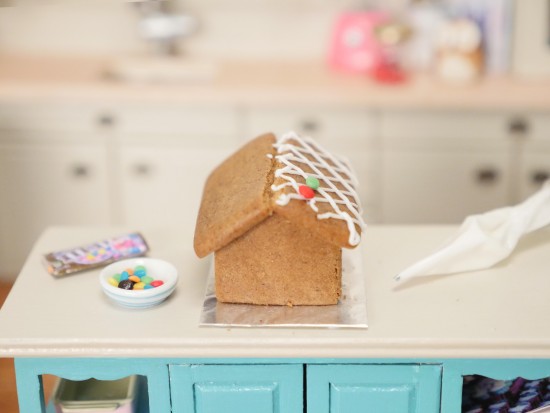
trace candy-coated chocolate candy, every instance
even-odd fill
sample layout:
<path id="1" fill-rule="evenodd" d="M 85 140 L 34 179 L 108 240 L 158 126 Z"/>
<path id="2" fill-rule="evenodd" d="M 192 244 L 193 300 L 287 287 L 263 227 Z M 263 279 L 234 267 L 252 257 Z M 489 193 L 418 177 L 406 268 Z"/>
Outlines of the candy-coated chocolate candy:
<path id="1" fill-rule="evenodd" d="M 134 268 L 134 272 L 137 271 L 146 271 L 146 269 L 143 265 L 139 265 Z"/>
<path id="2" fill-rule="evenodd" d="M 306 179 L 306 185 L 311 188 L 311 189 L 316 190 L 319 188 L 319 183 L 318 179 L 312 176 L 308 176 Z"/>
<path id="3" fill-rule="evenodd" d="M 108 279 L 108 283 L 113 286 L 116 287 L 118 287 L 119 281 L 118 281 L 114 278 L 112 277 Z"/>
<path id="4" fill-rule="evenodd" d="M 311 199 L 314 197 L 315 193 L 313 189 L 308 186 L 304 185 L 300 185 L 299 187 L 299 191 L 302 196 L 307 199 Z"/>
<path id="5" fill-rule="evenodd" d="M 121 280 L 121 274 L 119 273 L 117 273 L 113 275 L 112 278 L 118 282 Z"/>
<path id="6" fill-rule="evenodd" d="M 136 282 L 138 283 L 134 284 L 133 289 L 136 290 L 140 290 L 144 289 L 145 285 L 143 282 Z"/>
<path id="7" fill-rule="evenodd" d="M 119 282 L 118 287 L 119 288 L 127 290 L 132 290 L 133 287 L 135 283 L 132 281 L 128 279 L 126 279 Z"/>
<path id="8" fill-rule="evenodd" d="M 148 284 L 147 283 L 144 287 L 144 289 L 150 289 L 154 288 L 152 285 Z"/>
<path id="9" fill-rule="evenodd" d="M 134 275 L 140 277 L 140 278 L 145 276 L 146 275 L 146 271 L 145 270 L 137 269 L 134 271 Z"/>
<path id="10" fill-rule="evenodd" d="M 145 276 L 141 278 L 141 282 L 144 282 L 145 284 L 149 284 L 153 281 L 155 280 L 151 277 L 149 276 Z"/>
<path id="11" fill-rule="evenodd" d="M 139 277 L 134 275 L 130 275 L 128 279 L 132 281 L 137 283 L 141 281 Z"/>
<path id="12" fill-rule="evenodd" d="M 133 275 L 134 274 L 134 270 L 131 268 L 127 268 L 125 271 L 127 272 L 129 276 Z"/>
<path id="13" fill-rule="evenodd" d="M 127 271 L 123 271 L 121 274 L 120 279 L 121 281 L 126 280 L 129 278 L 129 273 L 128 275 Z"/>
<path id="14" fill-rule="evenodd" d="M 163 285 L 163 281 L 161 280 L 155 280 L 150 283 L 151 286 L 155 287 L 159 287 L 159 286 Z"/>

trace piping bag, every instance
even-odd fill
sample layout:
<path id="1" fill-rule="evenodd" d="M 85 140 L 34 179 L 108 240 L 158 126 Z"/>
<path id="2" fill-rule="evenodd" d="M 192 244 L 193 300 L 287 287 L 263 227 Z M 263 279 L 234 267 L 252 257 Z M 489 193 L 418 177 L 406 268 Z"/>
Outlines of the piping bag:
<path id="1" fill-rule="evenodd" d="M 415 263 L 395 276 L 395 281 L 402 281 L 421 276 L 450 274 L 485 269 L 491 267 L 507 257 L 512 253 L 521 237 L 550 224 L 550 180 L 547 180 L 539 191 L 518 205 L 500 208 L 480 214 L 468 216 L 463 222 L 457 233 L 449 239 L 438 249 L 427 257 Z"/>

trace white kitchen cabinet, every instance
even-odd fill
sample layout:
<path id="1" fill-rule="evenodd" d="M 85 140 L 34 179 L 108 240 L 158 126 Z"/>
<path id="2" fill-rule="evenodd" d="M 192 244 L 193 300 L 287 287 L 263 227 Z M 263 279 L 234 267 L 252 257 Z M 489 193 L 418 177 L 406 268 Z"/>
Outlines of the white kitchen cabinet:
<path id="1" fill-rule="evenodd" d="M 314 138 L 329 150 L 344 157 L 350 161 L 352 167 L 356 173 L 360 183 L 358 190 L 363 207 L 366 221 L 372 223 L 379 221 L 380 211 L 378 202 L 380 189 L 379 185 L 380 149 L 379 137 L 376 132 L 377 120 L 375 113 L 365 108 L 352 107 L 344 108 L 332 108 L 312 106 L 305 107 L 272 107 L 247 110 L 245 116 L 245 136 L 252 137 L 268 132 L 273 132 L 278 136 L 289 131 L 294 131 L 303 136 L 310 136 Z"/>
<path id="2" fill-rule="evenodd" d="M 155 104 L 132 104 L 117 106 L 114 111 L 116 118 L 114 123 L 118 133 L 135 136 L 138 140 L 142 137 L 177 135 L 182 139 L 182 143 L 194 144 L 193 140 L 203 138 L 207 140 L 214 138 L 210 143 L 218 143 L 217 137 L 222 138 L 235 136 L 239 130 L 239 120 L 236 110 L 231 107 L 223 107 L 203 105 L 183 105 L 163 103 Z"/>
<path id="3" fill-rule="evenodd" d="M 219 149 L 199 146 L 185 141 L 159 144 L 158 139 L 152 139 L 150 143 L 122 144 L 119 148 L 119 157 L 118 172 L 120 181 L 116 204 L 117 215 L 122 224 L 139 229 L 151 227 L 180 228 L 191 243 L 196 218 L 205 180 L 212 169 L 235 149 Z"/>
<path id="4" fill-rule="evenodd" d="M 518 149 L 517 154 L 518 158 L 517 162 L 518 178 L 518 202 L 526 198 L 538 190 L 544 181 L 550 179 L 550 115 L 546 114 L 532 114 L 534 115 L 517 118 L 524 124 L 524 130 L 522 134 L 516 138 Z"/>
<path id="5" fill-rule="evenodd" d="M 8 102 L 0 102 L 0 130 L 24 131 L 39 132 L 65 132 L 78 133 L 83 132 L 88 133 L 101 124 L 97 121 L 101 119 L 102 112 L 101 108 L 96 105 L 73 103 L 75 104 L 63 104 L 41 103 L 23 102 L 12 101 Z"/>
<path id="6" fill-rule="evenodd" d="M 545 144 L 533 144 L 528 147 L 523 154 L 520 169 L 520 190 L 519 194 L 522 201 L 539 189 L 544 181 L 550 179 L 550 142 Z"/>
<path id="7" fill-rule="evenodd" d="M 0 187 L 2 191 L 0 206 L 0 248 L 1 276 L 10 278 L 20 270 L 24 257 L 28 254 L 34 240 L 48 225 L 106 225 L 111 223 L 108 192 L 109 186 L 105 146 L 94 134 L 79 135 L 79 139 L 75 139 L 74 135 L 57 132 L 8 132 L 4 130 L 0 132 Z"/>
<path id="8" fill-rule="evenodd" d="M 115 178 L 118 190 L 114 195 L 114 205 L 116 221 L 135 228 L 162 227 L 178 228 L 192 235 L 205 181 L 210 172 L 226 157 L 236 150 L 238 145 L 243 143 L 240 140 L 239 118 L 234 110 L 216 107 L 194 107 L 174 105 L 163 105 L 156 107 L 134 105 L 120 108 L 116 113 L 116 119 L 114 128 L 116 169 Z"/>
<path id="9" fill-rule="evenodd" d="M 0 260 L 3 274 L 17 274 L 34 239 L 44 227 L 56 224 L 94 225 L 124 225 L 141 230 L 151 227 L 171 227 L 192 235 L 204 183 L 211 170 L 241 145 L 260 134 L 271 131 L 279 135 L 290 130 L 313 137 L 328 149 L 349 159 L 359 179 L 359 191 L 367 223 L 457 223 L 467 215 L 519 202 L 538 189 L 542 181 L 550 175 L 550 115 L 543 113 L 520 114 L 445 110 L 371 110 L 361 106 L 329 107 L 323 105 L 242 107 L 135 102 L 108 106 L 45 104 L 0 104 Z"/>
<path id="10" fill-rule="evenodd" d="M 382 201 L 383 221 L 389 223 L 458 223 L 467 215 L 507 205 L 509 180 L 508 167 L 508 156 L 505 150 L 497 149 L 489 151 L 472 147 L 459 151 L 446 152 L 423 148 L 417 152 L 393 151 L 384 153 L 384 167 L 382 171 L 382 179 L 383 197 Z"/>
<path id="11" fill-rule="evenodd" d="M 175 104 L 130 104 L 105 107 L 30 104 L 24 105 L 0 105 L 0 188 L 2 193 L 0 207 L 0 261 L 2 265 L 1 278 L 12 278 L 19 270 L 32 242 L 46 226 L 63 224 L 84 225 L 129 225 L 139 230 L 153 226 L 167 226 L 192 232 L 204 182 L 209 172 L 239 144 L 238 118 L 233 110 L 228 108 L 183 106 Z"/>
<path id="12" fill-rule="evenodd" d="M 381 177 L 381 199 L 384 223 L 459 223 L 468 215 L 510 204 L 511 174 L 510 164 L 513 160 L 513 141 L 506 135 L 507 117 L 503 115 L 453 112 L 390 112 L 383 114 L 381 128 L 383 151 Z"/>
<path id="13" fill-rule="evenodd" d="M 442 139 L 459 144 L 464 139 L 483 139 L 501 137 L 507 133 L 509 128 L 508 114 L 504 113 L 462 111 L 458 110 L 434 110 L 430 111 L 416 110 L 389 110 L 380 112 L 380 133 L 383 139 L 407 138 L 412 140 L 430 138 Z"/>
<path id="14" fill-rule="evenodd" d="M 361 107 L 339 107 L 331 108 L 311 105 L 307 106 L 281 107 L 249 108 L 246 112 L 245 132 L 247 137 L 251 138 L 260 134 L 268 132 L 279 134 L 292 130 L 302 135 L 310 135 L 321 142 L 355 139 L 360 141 L 375 134 L 376 122 L 373 112 Z"/>

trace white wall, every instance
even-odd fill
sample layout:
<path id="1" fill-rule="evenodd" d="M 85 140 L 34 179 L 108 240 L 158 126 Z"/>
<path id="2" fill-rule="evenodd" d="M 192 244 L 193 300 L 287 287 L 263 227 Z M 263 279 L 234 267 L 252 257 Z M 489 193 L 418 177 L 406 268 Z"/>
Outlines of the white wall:
<path id="1" fill-rule="evenodd" d="M 144 45 L 139 40 L 136 35 L 137 14 L 133 13 L 129 5 L 121 1 L 113 1 L 97 0 L 93 1 L 52 2 L 48 1 L 36 6 L 37 2 L 19 1 L 17 6 L 0 8 L 0 53 L 63 54 L 87 55 L 94 54 L 100 55 L 116 53 L 124 51 L 138 51 L 144 49 Z"/>
<path id="2" fill-rule="evenodd" d="M 350 8 L 359 2 L 347 0 L 179 0 L 175 5 L 177 10 L 189 12 L 200 20 L 200 30 L 191 38 L 181 42 L 180 48 L 190 54 L 229 58 L 319 58 L 325 55 L 334 19 L 338 12 Z M 17 7 L 0 7 L 0 53 L 64 54 L 81 55 L 108 55 L 126 53 L 138 53 L 147 51 L 149 46 L 137 34 L 138 14 L 129 3 L 122 0 L 57 0 L 10 0 L 16 2 Z"/>

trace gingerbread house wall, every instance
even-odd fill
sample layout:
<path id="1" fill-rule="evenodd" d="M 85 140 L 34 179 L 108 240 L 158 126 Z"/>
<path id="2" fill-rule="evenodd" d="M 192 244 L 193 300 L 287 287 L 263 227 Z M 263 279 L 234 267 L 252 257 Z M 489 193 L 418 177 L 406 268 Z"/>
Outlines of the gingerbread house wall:
<path id="1" fill-rule="evenodd" d="M 216 295 L 220 302 L 283 305 L 336 305 L 341 294 L 342 255 L 341 248 L 331 245 L 310 232 L 298 227 L 279 215 L 275 214 L 215 253 Z"/>

